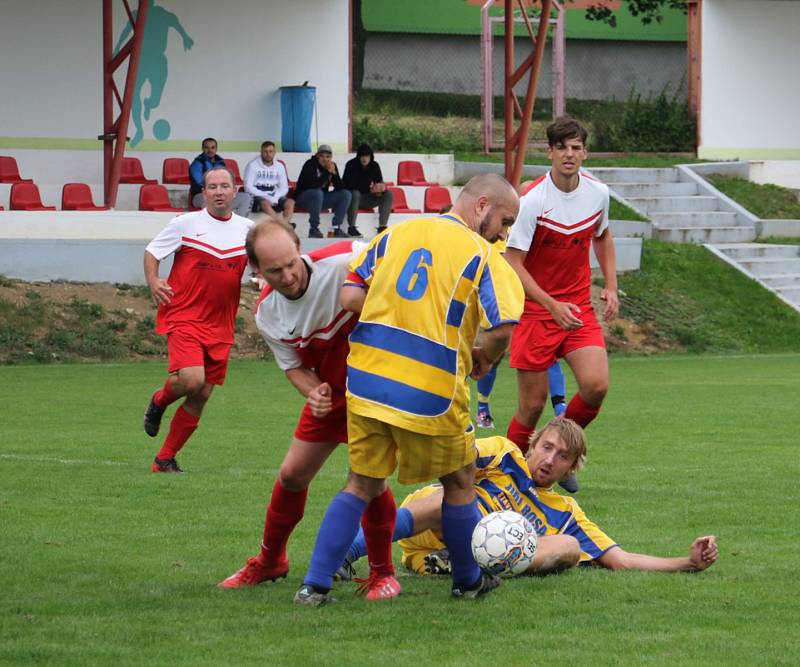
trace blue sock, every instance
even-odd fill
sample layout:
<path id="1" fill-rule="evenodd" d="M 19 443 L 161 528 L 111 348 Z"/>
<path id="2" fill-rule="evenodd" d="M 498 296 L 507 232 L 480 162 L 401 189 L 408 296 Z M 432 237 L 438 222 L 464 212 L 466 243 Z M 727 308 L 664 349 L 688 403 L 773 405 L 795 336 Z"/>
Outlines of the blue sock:
<path id="1" fill-rule="evenodd" d="M 328 507 L 317 536 L 308 572 L 303 582 L 323 591 L 329 590 L 333 584 L 333 575 L 343 562 L 349 546 L 351 545 L 358 529 L 361 517 L 369 503 L 354 495 L 343 491 L 336 495 Z"/>
<path id="2" fill-rule="evenodd" d="M 474 529 L 481 517 L 476 500 L 466 505 L 451 505 L 443 501 L 441 519 L 443 538 L 449 552 L 453 582 L 471 588 L 482 574 L 471 552 L 471 540 Z"/>
<path id="3" fill-rule="evenodd" d="M 394 533 L 393 534 L 393 542 L 412 536 L 414 532 L 413 516 L 408 509 L 402 507 L 397 510 Z M 353 563 L 368 554 L 363 530 L 360 526 L 358 532 L 347 554 Z"/>
<path id="4" fill-rule="evenodd" d="M 565 411 L 566 407 L 564 403 L 565 391 L 565 377 L 561 368 L 560 364 L 557 360 L 548 370 L 548 379 L 549 391 L 556 416 L 560 416 Z"/>
<path id="5" fill-rule="evenodd" d="M 477 381 L 478 399 L 478 404 L 479 410 L 484 409 L 488 411 L 489 403 L 489 397 L 493 389 L 497 373 L 497 367 L 493 367 L 484 377 Z"/>

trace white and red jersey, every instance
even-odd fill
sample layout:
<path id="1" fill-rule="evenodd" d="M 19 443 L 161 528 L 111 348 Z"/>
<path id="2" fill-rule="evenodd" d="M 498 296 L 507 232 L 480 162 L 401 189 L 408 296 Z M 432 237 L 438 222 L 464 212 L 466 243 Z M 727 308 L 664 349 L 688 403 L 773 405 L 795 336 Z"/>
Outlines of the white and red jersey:
<path id="1" fill-rule="evenodd" d="M 191 332 L 204 342 L 233 343 L 234 323 L 239 303 L 242 276 L 247 264 L 245 245 L 246 234 L 254 222 L 234 214 L 227 220 L 217 219 L 205 209 L 175 217 L 146 247 L 146 251 L 160 261 L 174 252 L 174 261 L 167 281 L 174 292 L 170 304 L 158 306 L 156 331 L 161 334 L 169 333 L 178 329 Z"/>
<path id="2" fill-rule="evenodd" d="M 609 205 L 609 191 L 606 185 L 581 172 L 578 188 L 568 193 L 558 190 L 549 172 L 530 184 L 521 198 L 518 217 L 509 235 L 506 246 L 527 252 L 524 266 L 541 288 L 558 301 L 570 302 L 582 307 L 590 305 L 591 272 L 590 267 L 590 250 L 592 239 L 603 234 L 608 225 Z M 527 298 L 523 317 L 533 319 L 550 319 L 551 315 L 546 308 Z"/>
<path id="3" fill-rule="evenodd" d="M 346 384 L 346 361 L 349 350 L 348 336 L 358 321 L 358 315 L 342 308 L 339 296 L 351 263 L 367 245 L 361 242 L 345 241 L 321 248 L 301 256 L 309 271 L 309 281 L 305 294 L 291 301 L 268 285 L 263 289 L 256 313 L 257 327 L 272 351 L 279 367 L 284 371 L 301 367 L 314 369 L 322 380 L 329 383 L 335 392 L 344 393 Z"/>

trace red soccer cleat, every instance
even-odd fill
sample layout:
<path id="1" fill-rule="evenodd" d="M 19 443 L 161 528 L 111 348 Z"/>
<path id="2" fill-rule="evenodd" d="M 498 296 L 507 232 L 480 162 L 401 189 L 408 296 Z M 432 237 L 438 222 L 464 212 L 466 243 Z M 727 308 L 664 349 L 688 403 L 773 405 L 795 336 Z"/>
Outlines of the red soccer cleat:
<path id="1" fill-rule="evenodd" d="M 359 595 L 363 595 L 366 599 L 371 601 L 391 599 L 399 596 L 402 590 L 400 584 L 393 575 L 381 575 L 371 572 L 369 577 L 366 579 L 355 578 L 354 581 L 360 584 L 356 592 Z"/>
<path id="2" fill-rule="evenodd" d="M 284 560 L 274 565 L 264 565 L 260 556 L 256 556 L 249 559 L 244 567 L 219 583 L 217 587 L 224 588 L 239 588 L 249 586 L 255 586 L 265 581 L 275 581 L 280 578 L 286 578 L 289 570 L 288 560 Z"/>

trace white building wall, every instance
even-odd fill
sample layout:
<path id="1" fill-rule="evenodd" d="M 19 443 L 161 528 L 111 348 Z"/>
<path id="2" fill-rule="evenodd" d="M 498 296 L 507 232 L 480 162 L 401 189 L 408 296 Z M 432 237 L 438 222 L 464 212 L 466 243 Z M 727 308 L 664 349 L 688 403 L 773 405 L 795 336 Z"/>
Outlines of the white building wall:
<path id="1" fill-rule="evenodd" d="M 800 86 L 797 81 L 800 70 L 800 49 L 797 44 L 800 33 L 800 2 L 780 0 L 702 0 L 702 45 L 701 138 L 698 154 L 703 158 L 800 159 L 800 135 L 797 131 L 796 111 L 800 106 Z"/>
<path id="2" fill-rule="evenodd" d="M 319 140 L 344 151 L 348 140 L 349 60 L 348 0 L 305 0 L 296 3 L 279 0 L 232 0 L 224 4 L 207 0 L 155 0 L 155 6 L 164 21 L 172 14 L 191 40 L 191 50 L 176 27 L 165 27 L 167 76 L 160 103 L 142 123 L 143 138 L 137 150 L 194 150 L 204 136 L 215 135 L 229 151 L 254 149 L 267 137 L 280 142 L 279 86 L 306 82 L 317 87 L 317 121 Z M 0 148 L 57 148 L 100 149 L 101 143 L 96 138 L 102 131 L 102 3 L 95 0 L 37 0 L 30 2 L 2 2 L 0 12 Z M 114 1 L 115 44 L 124 26 L 124 4 Z M 169 123 L 170 133 L 166 141 L 154 138 L 154 123 L 162 119 Z M 143 83 L 141 100 L 150 95 L 149 83 Z M 312 143 L 316 143 L 316 128 L 312 123 Z M 135 137 L 135 125 L 131 123 L 128 134 Z"/>

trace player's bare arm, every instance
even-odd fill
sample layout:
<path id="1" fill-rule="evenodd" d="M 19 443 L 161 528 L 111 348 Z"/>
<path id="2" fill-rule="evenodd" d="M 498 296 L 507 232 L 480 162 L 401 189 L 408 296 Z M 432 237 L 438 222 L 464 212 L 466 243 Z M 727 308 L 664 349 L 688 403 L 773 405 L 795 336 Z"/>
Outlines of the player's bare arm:
<path id="1" fill-rule="evenodd" d="M 479 379 L 489 372 L 494 364 L 500 359 L 507 349 L 510 343 L 515 324 L 507 323 L 481 333 L 481 346 L 473 348 L 473 369 L 470 376 L 474 379 Z"/>
<path id="2" fill-rule="evenodd" d="M 583 323 L 575 314 L 580 312 L 580 307 L 575 304 L 557 301 L 544 291 L 526 269 L 524 263 L 528 253 L 518 249 L 509 247 L 506 251 L 505 258 L 516 272 L 522 284 L 527 298 L 539 304 L 548 310 L 557 324 L 566 330 L 572 330 L 580 328 Z"/>
<path id="3" fill-rule="evenodd" d="M 344 285 L 340 292 L 340 303 L 345 310 L 356 313 L 361 313 L 366 298 L 367 288 L 351 285 Z"/>
<path id="4" fill-rule="evenodd" d="M 313 416 L 319 418 L 326 416 L 332 410 L 332 392 L 329 384 L 321 380 L 315 371 L 304 367 L 297 367 L 286 371 L 286 377 L 291 383 L 306 399 Z"/>
<path id="5" fill-rule="evenodd" d="M 149 252 L 145 251 L 144 256 L 144 272 L 146 281 L 150 289 L 152 298 L 156 305 L 166 305 L 170 303 L 173 295 L 173 291 L 167 280 L 159 277 L 158 273 L 160 262 Z"/>
<path id="6" fill-rule="evenodd" d="M 715 536 L 704 536 L 696 539 L 691 546 L 687 557 L 668 558 L 627 552 L 620 548 L 612 548 L 596 560 L 603 567 L 614 570 L 632 570 L 674 572 L 682 571 L 689 572 L 703 571 L 712 565 L 718 557 L 718 552 Z"/>
<path id="7" fill-rule="evenodd" d="M 601 299 L 606 303 L 603 313 L 603 319 L 609 322 L 617 317 L 619 310 L 619 302 L 616 269 L 616 256 L 613 238 L 608 227 L 601 236 L 593 238 L 593 247 L 605 281 L 605 286 L 601 293 Z"/>

